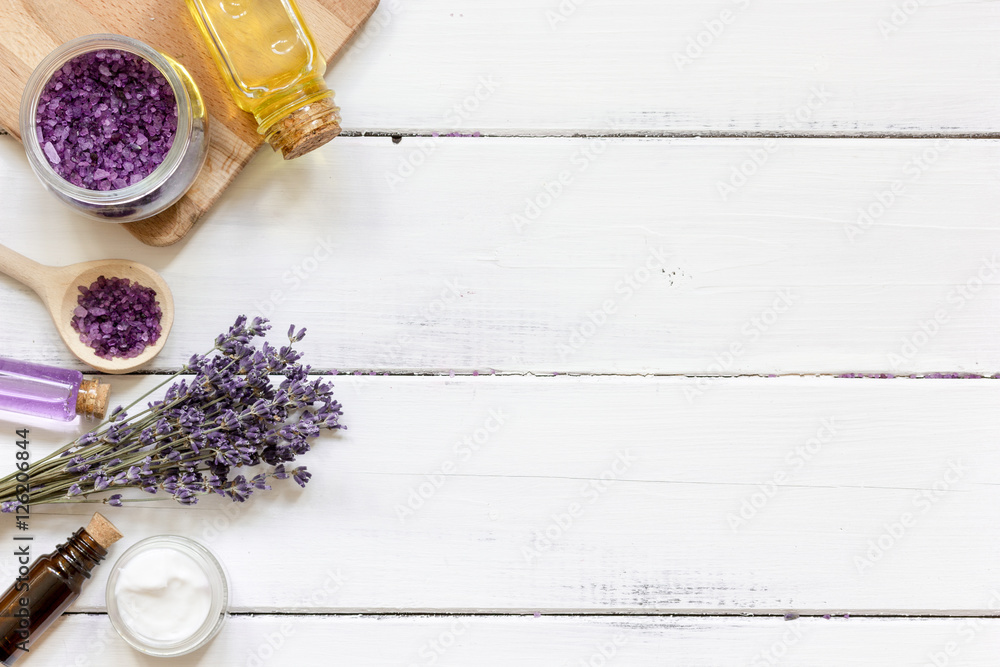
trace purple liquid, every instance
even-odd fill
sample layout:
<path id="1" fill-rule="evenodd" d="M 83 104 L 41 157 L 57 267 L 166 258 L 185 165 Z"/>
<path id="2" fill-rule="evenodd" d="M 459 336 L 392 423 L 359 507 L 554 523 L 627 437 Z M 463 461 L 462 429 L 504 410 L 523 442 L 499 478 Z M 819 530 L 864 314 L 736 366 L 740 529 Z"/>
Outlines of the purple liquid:
<path id="1" fill-rule="evenodd" d="M 77 395 L 83 376 L 81 372 L 8 359 L 0 357 L 0 410 L 37 416 L 54 420 L 69 421 L 75 418 Z"/>

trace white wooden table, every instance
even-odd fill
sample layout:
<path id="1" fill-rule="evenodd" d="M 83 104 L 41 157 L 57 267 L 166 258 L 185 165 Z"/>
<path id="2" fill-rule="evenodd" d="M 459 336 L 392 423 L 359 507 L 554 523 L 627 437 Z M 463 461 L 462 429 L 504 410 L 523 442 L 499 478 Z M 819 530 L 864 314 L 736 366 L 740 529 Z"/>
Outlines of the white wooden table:
<path id="1" fill-rule="evenodd" d="M 147 507 L 109 513 L 127 536 L 115 553 L 148 534 L 181 533 L 207 543 L 227 565 L 234 591 L 231 619 L 209 648 L 169 663 L 144 658 L 117 639 L 104 612 L 105 567 L 24 665 L 638 665 L 996 665 L 1000 639 L 1000 347 L 1000 2 L 949 0 L 518 0 L 470 2 L 385 0 L 368 28 L 331 72 L 348 135 L 293 164 L 262 152 L 188 239 L 169 249 L 145 248 L 117 227 L 79 220 L 42 191 L 16 142 L 0 140 L 1 242 L 50 265 L 121 255 L 161 270 L 174 289 L 178 317 L 167 347 L 149 370 L 167 374 L 244 312 L 310 328 L 303 347 L 316 370 L 337 372 L 348 431 L 323 440 L 305 461 L 316 476 L 304 492 L 290 483 L 243 506 Z M 72 366 L 45 313 L 28 291 L 4 278 L 0 282 L 0 355 Z M 54 544 L 81 525 L 89 509 L 51 507 L 33 521 L 38 544 Z M 37 457 L 81 431 L 32 429 Z M 112 378 L 114 397 L 124 402 L 156 378 Z M 0 574 L 11 579 L 13 557 L 1 558 Z M 20 423 L 3 421 L 0 442 Z"/>

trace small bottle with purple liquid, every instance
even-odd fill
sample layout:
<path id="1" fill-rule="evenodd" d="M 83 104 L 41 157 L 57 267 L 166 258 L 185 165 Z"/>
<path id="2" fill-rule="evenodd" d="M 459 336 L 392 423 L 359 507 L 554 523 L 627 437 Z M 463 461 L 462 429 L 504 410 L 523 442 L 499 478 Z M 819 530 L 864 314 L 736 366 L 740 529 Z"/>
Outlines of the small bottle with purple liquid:
<path id="1" fill-rule="evenodd" d="M 0 356 L 0 414 L 4 411 L 36 416 L 58 421 L 71 421 L 78 414 L 90 419 L 102 419 L 106 413 L 110 387 L 95 380 L 84 379 L 81 372 L 4 358 Z"/>

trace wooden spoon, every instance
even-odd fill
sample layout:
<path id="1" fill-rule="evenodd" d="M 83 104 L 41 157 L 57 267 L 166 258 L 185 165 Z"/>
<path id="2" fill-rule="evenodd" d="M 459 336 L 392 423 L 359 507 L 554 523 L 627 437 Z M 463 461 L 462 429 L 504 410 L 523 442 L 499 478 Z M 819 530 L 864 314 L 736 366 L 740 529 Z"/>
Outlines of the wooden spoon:
<path id="1" fill-rule="evenodd" d="M 126 260 L 112 259 L 78 263 L 63 267 L 53 267 L 40 264 L 0 244 L 0 271 L 34 290 L 49 311 L 58 332 L 69 350 L 83 362 L 102 372 L 113 374 L 127 373 L 136 369 L 148 362 L 160 352 L 172 327 L 174 312 L 172 295 L 165 281 L 156 271 L 144 265 Z M 126 278 L 154 290 L 161 310 L 161 333 L 156 343 L 145 348 L 143 352 L 134 358 L 105 359 L 97 356 L 92 348 L 80 340 L 79 334 L 71 327 L 74 309 L 78 306 L 79 286 L 89 286 L 101 275 L 108 277 Z"/>

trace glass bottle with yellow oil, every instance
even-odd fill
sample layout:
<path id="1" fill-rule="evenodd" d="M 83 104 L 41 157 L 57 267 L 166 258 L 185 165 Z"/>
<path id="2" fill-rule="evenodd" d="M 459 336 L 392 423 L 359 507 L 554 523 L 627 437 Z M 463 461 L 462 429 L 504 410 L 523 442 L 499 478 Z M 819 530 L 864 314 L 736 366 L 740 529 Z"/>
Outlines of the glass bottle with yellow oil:
<path id="1" fill-rule="evenodd" d="M 334 103 L 334 95 L 323 79 L 326 64 L 294 0 L 185 0 L 238 107 L 253 114 L 258 124 L 258 131 L 275 151 L 280 150 L 286 160 L 296 158 L 326 143 L 340 133 L 339 109 Z"/>

